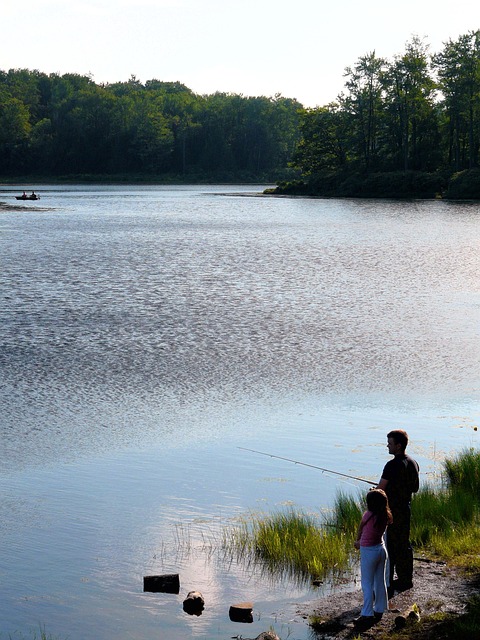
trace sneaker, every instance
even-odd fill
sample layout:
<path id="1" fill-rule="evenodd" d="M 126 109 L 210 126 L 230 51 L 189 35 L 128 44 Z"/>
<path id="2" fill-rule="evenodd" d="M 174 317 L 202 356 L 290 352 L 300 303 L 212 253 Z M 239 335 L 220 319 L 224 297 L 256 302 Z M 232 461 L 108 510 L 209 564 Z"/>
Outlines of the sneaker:
<path id="1" fill-rule="evenodd" d="M 361 616 L 355 619 L 354 620 L 354 625 L 358 630 L 358 628 L 363 629 L 367 629 L 374 625 L 375 621 L 375 617 L 373 616 Z"/>

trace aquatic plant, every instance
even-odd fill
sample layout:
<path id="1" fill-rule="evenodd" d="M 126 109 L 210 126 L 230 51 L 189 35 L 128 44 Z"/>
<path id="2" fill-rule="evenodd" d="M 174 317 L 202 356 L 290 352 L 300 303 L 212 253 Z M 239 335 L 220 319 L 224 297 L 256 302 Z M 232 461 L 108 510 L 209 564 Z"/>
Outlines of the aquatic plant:
<path id="1" fill-rule="evenodd" d="M 46 633 L 45 627 L 40 626 L 39 631 L 39 636 L 36 631 L 31 632 L 34 635 L 29 636 L 28 639 L 29 640 L 57 640 L 56 637 Z M 13 635 L 11 634 L 8 635 L 9 640 L 28 640 L 27 639 L 23 634 L 19 634 L 15 632 Z M 0 633 L 0 638 L 4 637 Z"/>
<path id="2" fill-rule="evenodd" d="M 329 519 L 326 520 L 326 524 L 335 528 L 340 531 L 342 531 L 346 534 L 354 535 L 356 533 L 362 514 L 365 509 L 364 497 L 364 493 L 358 493 L 356 497 L 341 491 L 336 494 L 332 511 Z"/>
<path id="3" fill-rule="evenodd" d="M 262 565 L 271 575 L 286 575 L 300 582 L 314 578 L 323 579 L 329 575 L 339 574 L 349 568 L 351 545 L 346 545 L 344 532 L 337 529 L 331 530 L 320 521 L 318 516 L 290 509 L 285 512 L 279 512 L 267 515 L 253 515 L 248 519 L 224 534 L 224 548 L 235 554 L 237 559 Z"/>
<path id="4" fill-rule="evenodd" d="M 445 460 L 444 465 L 445 474 L 449 487 L 452 491 L 465 490 L 477 504 L 480 500 L 480 451 L 471 448 L 467 448 L 458 453 L 455 457 Z"/>

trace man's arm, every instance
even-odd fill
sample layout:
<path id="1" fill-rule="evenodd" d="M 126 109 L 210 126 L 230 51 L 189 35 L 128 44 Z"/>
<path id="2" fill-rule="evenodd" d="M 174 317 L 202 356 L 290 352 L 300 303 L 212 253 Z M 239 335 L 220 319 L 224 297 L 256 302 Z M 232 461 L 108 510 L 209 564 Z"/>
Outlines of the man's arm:
<path id="1" fill-rule="evenodd" d="M 379 482 L 376 488 L 385 491 L 389 481 L 386 479 L 382 477 Z"/>
<path id="2" fill-rule="evenodd" d="M 411 474 L 411 489 L 412 493 L 417 493 L 419 489 L 419 466 L 417 462 L 413 460 L 412 461 L 412 465 L 410 466 L 410 470 L 414 472 L 412 473 Z"/>

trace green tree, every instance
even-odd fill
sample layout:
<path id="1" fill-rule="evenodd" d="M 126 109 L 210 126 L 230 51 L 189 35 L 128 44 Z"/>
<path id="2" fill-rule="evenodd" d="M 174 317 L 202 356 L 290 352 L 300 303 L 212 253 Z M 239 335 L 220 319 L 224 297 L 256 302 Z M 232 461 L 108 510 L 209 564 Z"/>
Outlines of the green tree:
<path id="1" fill-rule="evenodd" d="M 40 170 L 50 172 L 54 174 L 76 172 L 82 171 L 85 163 L 81 156 L 80 148 L 85 146 L 81 120 L 82 103 L 81 92 L 88 96 L 88 91 L 96 86 L 90 77 L 74 74 L 65 74 L 61 76 L 52 73 L 49 77 L 49 83 L 43 83 L 43 91 L 45 95 L 49 94 L 49 100 L 46 118 L 43 120 L 49 120 L 50 124 L 44 121 L 41 129 L 48 134 L 44 145 L 40 145 L 37 138 L 37 149 L 40 147 L 44 157 L 48 157 L 48 164 L 40 165 Z"/>
<path id="2" fill-rule="evenodd" d="M 111 126 L 114 98 L 102 87 L 92 84 L 78 92 L 75 98 L 74 105 L 70 113 L 70 120 L 76 139 L 75 169 L 80 172 L 91 173 L 107 173 L 110 167 L 112 144 L 112 133 Z"/>
<path id="3" fill-rule="evenodd" d="M 114 147 L 112 151 L 112 167 L 114 171 L 125 171 L 144 172 L 156 174 L 169 169 L 173 145 L 173 136 L 168 125 L 168 121 L 163 113 L 161 100 L 153 94 L 143 91 L 136 91 L 123 95 L 115 100 L 113 123 L 113 129 Z"/>
<path id="4" fill-rule="evenodd" d="M 476 30 L 461 36 L 455 41 L 450 40 L 445 44 L 444 49 L 433 57 L 433 62 L 439 78 L 439 86 L 444 97 L 445 115 L 445 120 L 448 142 L 448 163 L 457 171 L 467 168 L 472 168 L 478 165 L 480 106 L 480 31 Z"/>
<path id="5" fill-rule="evenodd" d="M 324 172 L 334 172 L 345 168 L 348 158 L 349 146 L 349 140 L 347 123 L 349 118 L 348 113 L 336 103 L 331 103 L 329 106 L 303 110 L 300 128 L 301 138 L 293 158 L 293 166 L 301 170 L 304 175 L 308 176 Z"/>
<path id="6" fill-rule="evenodd" d="M 17 98 L 10 97 L 5 91 L 0 91 L 0 169 L 6 173 L 11 173 L 13 168 L 16 166 L 23 169 L 25 165 L 25 155 L 27 148 L 29 136 L 31 128 L 29 111 L 22 101 Z"/>
<path id="7" fill-rule="evenodd" d="M 397 168 L 422 170 L 428 167 L 428 149 L 432 147 L 432 141 L 436 139 L 436 119 L 434 103 L 436 85 L 430 73 L 428 46 L 415 35 L 407 44 L 405 52 L 402 56 L 398 56 L 389 64 L 384 77 L 384 84 L 386 95 L 386 103 L 388 136 L 393 158 L 398 162 Z"/>
<path id="8" fill-rule="evenodd" d="M 375 51 L 360 58 L 353 67 L 346 67 L 345 72 L 347 94 L 340 96 L 340 102 L 344 110 L 351 115 L 350 121 L 352 125 L 351 135 L 356 157 L 361 161 L 367 170 L 375 167 L 377 163 L 382 107 L 383 72 L 385 64 L 385 60 L 376 56 Z"/>
<path id="9" fill-rule="evenodd" d="M 286 98 L 277 93 L 272 100 L 272 114 L 269 120 L 273 142 L 270 163 L 270 167 L 286 167 L 291 161 L 297 145 L 300 139 L 300 115 L 304 108 L 296 99 Z"/>

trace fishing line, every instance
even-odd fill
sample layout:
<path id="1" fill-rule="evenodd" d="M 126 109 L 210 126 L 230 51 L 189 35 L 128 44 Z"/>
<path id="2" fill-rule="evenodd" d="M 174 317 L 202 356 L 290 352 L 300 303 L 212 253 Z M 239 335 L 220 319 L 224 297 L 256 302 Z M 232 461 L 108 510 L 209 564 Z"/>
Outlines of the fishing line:
<path id="1" fill-rule="evenodd" d="M 326 468 L 280 456 L 252 449 L 238 446 L 238 449 L 255 453 L 269 457 L 286 461 L 296 464 L 320 470 L 325 473 L 329 473 L 338 476 L 362 482 L 367 483 L 371 486 L 375 484 L 374 482 L 368 480 L 363 478 L 332 470 Z"/>

